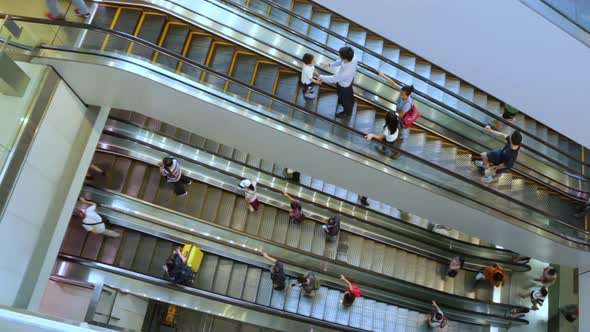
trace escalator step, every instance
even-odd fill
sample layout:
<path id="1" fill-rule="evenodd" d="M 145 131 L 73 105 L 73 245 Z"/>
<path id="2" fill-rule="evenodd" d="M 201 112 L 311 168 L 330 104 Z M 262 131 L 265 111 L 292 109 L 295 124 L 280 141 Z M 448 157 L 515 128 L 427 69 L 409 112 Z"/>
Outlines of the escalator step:
<path id="1" fill-rule="evenodd" d="M 331 259 L 336 259 L 337 255 L 337 253 L 340 241 L 340 238 L 342 234 L 340 232 L 335 241 L 325 241 L 325 244 L 324 251 L 323 255 Z"/>
<path id="2" fill-rule="evenodd" d="M 137 162 L 133 163 L 124 193 L 133 197 L 137 197 L 140 192 L 142 184 L 146 175 L 148 169 L 146 164 Z"/>
<path id="3" fill-rule="evenodd" d="M 217 270 L 213 283 L 213 287 L 212 291 L 216 293 L 223 294 L 225 295 L 228 291 L 229 281 L 234 263 L 233 261 L 228 259 L 220 258 L 218 263 Z"/>
<path id="4" fill-rule="evenodd" d="M 156 243 L 155 249 L 149 265 L 148 275 L 155 277 L 162 277 L 164 273 L 162 266 L 165 264 L 167 258 L 170 257 L 174 249 L 173 243 L 169 241 L 161 239 L 158 239 Z"/>
<path id="5" fill-rule="evenodd" d="M 363 306 L 366 299 L 362 297 L 358 297 L 350 308 L 350 312 L 349 325 L 356 328 L 361 328 L 362 322 L 362 318 Z"/>
<path id="6" fill-rule="evenodd" d="M 200 149 L 203 149 L 206 139 L 198 135 L 193 133 L 190 137 L 190 145 L 191 145 Z"/>
<path id="7" fill-rule="evenodd" d="M 235 332 L 239 332 L 240 330 L 240 322 L 219 317 L 215 317 L 211 326 L 211 331 L 220 331 Z"/>
<path id="8" fill-rule="evenodd" d="M 340 293 L 339 295 L 338 303 L 337 307 L 336 312 L 337 310 L 336 317 L 336 323 L 346 326 L 349 324 L 351 311 L 352 307 L 345 307 L 341 304 L 340 300 L 341 302 Z"/>
<path id="9" fill-rule="evenodd" d="M 161 128 L 160 132 L 163 136 L 174 137 L 175 131 L 176 133 L 176 128 L 166 123 L 163 123 Z"/>
<path id="10" fill-rule="evenodd" d="M 364 240 L 362 237 L 358 236 L 350 236 L 349 239 L 349 246 L 347 254 L 348 258 L 348 263 L 355 266 L 359 266 L 360 265 L 361 255 Z"/>
<path id="11" fill-rule="evenodd" d="M 391 305 L 387 305 L 385 313 L 384 330 L 387 331 L 396 331 L 397 321 L 398 321 L 397 316 L 398 307 Z"/>
<path id="12" fill-rule="evenodd" d="M 258 235 L 263 238 L 269 240 L 272 238 L 274 227 L 277 216 L 277 209 L 268 207 L 263 209 L 260 227 Z"/>
<path id="13" fill-rule="evenodd" d="M 215 222 L 221 226 L 230 227 L 233 210 L 236 203 L 236 199 L 240 199 L 239 197 L 232 193 L 227 192 L 223 192 L 221 199 L 221 201 Z"/>
<path id="14" fill-rule="evenodd" d="M 218 153 L 220 148 L 220 144 L 214 141 L 207 139 L 205 141 L 205 147 L 204 145 L 205 150 L 206 150 L 212 153 L 216 154 Z"/>
<path id="15" fill-rule="evenodd" d="M 148 171 L 148 175 L 142 187 L 142 192 L 140 198 L 148 202 L 153 202 L 155 198 L 158 191 L 159 186 L 161 179 L 161 175 L 158 169 L 154 167 L 150 167 Z"/>
<path id="16" fill-rule="evenodd" d="M 273 21 L 277 22 L 282 25 L 287 25 L 289 19 L 289 15 L 285 12 L 275 8 L 271 7 L 269 16 Z M 276 0 L 272 2 L 276 4 L 279 6 L 289 9 L 291 8 L 291 0 Z"/>
<path id="17" fill-rule="evenodd" d="M 368 37 L 365 45 L 366 48 L 378 54 L 382 54 L 384 43 L 383 39 L 376 37 Z M 381 62 L 382 61 L 374 56 L 364 52 L 362 62 L 368 66 L 372 68 L 378 68 Z"/>
<path id="18" fill-rule="evenodd" d="M 190 38 L 191 38 L 189 46 L 187 52 L 185 56 L 190 59 L 199 64 L 204 64 L 211 45 L 212 40 L 212 36 L 207 34 L 195 33 L 191 33 Z M 188 76 L 195 80 L 199 78 L 202 72 L 203 71 L 194 66 L 187 64 L 183 64 L 181 71 Z"/>
<path id="19" fill-rule="evenodd" d="M 405 275 L 404 280 L 410 281 L 411 282 L 415 282 L 416 280 L 416 269 L 418 260 L 418 256 L 414 254 L 410 253 L 406 253 L 405 268 Z"/>
<path id="20" fill-rule="evenodd" d="M 339 301 L 340 299 L 340 291 L 333 289 L 329 289 L 327 293 L 325 306 L 324 309 L 324 320 L 331 322 L 336 322 L 337 317 L 338 309 L 340 305 Z"/>
<path id="21" fill-rule="evenodd" d="M 375 311 L 376 301 L 371 299 L 364 299 L 362 310 L 361 323 L 361 327 L 365 330 L 373 330 L 373 324 L 375 320 Z"/>
<path id="22" fill-rule="evenodd" d="M 300 233 L 298 248 L 307 252 L 311 251 L 313 239 L 314 239 L 314 234 L 316 222 L 311 220 L 306 220 L 301 224 L 299 225 L 301 229 L 301 235 Z"/>
<path id="23" fill-rule="evenodd" d="M 116 238 L 110 237 L 106 237 L 103 242 L 101 251 L 98 260 L 103 263 L 113 265 L 115 262 L 120 245 L 125 232 L 123 228 L 109 224 L 108 228 L 120 234 L 121 236 Z"/>
<path id="24" fill-rule="evenodd" d="M 425 281 L 426 272 L 427 274 L 426 267 L 426 258 L 421 256 L 422 257 L 418 257 L 417 261 L 416 270 L 415 282 L 421 285 L 425 285 L 426 279 Z"/>
<path id="25" fill-rule="evenodd" d="M 144 13 L 143 22 L 138 33 L 138 38 L 149 42 L 154 44 L 158 43 L 160 35 L 164 27 L 166 20 L 166 16 L 148 13 Z M 152 59 L 153 54 L 153 50 L 149 48 L 142 45 L 134 44 L 132 50 L 132 54 L 147 59 Z"/>
<path id="26" fill-rule="evenodd" d="M 284 310 L 288 312 L 295 313 L 297 312 L 297 308 L 299 304 L 301 296 L 302 297 L 303 296 L 300 287 L 288 287 L 284 290 L 286 291 L 285 299 L 285 303 Z M 289 285 L 293 283 L 296 280 L 292 279 L 290 280 L 289 281 Z"/>
<path id="27" fill-rule="evenodd" d="M 330 29 L 332 32 L 341 36 L 347 36 L 349 28 L 349 23 L 347 22 L 331 19 Z M 339 50 L 340 48 L 345 46 L 345 42 L 343 40 L 331 35 L 328 36 L 327 46 L 333 50 Z"/>
<path id="28" fill-rule="evenodd" d="M 136 26 L 141 15 L 141 10 L 126 8 L 121 10 L 119 17 L 114 26 L 114 30 L 122 32 L 129 34 L 133 34 Z M 129 45 L 129 42 L 125 39 L 115 36 L 111 36 L 107 45 L 107 50 L 122 53 L 126 53 Z"/>
<path id="29" fill-rule="evenodd" d="M 375 242 L 371 240 L 366 239 L 363 241 L 363 245 L 360 257 L 361 257 L 359 264 L 360 267 L 366 269 L 371 269 L 373 262 L 374 253 L 375 247 Z"/>
<path id="30" fill-rule="evenodd" d="M 261 158 L 259 158 L 251 154 L 248 154 L 247 157 L 246 161 L 247 165 L 251 166 L 255 168 L 260 168 L 261 160 Z"/>
<path id="31" fill-rule="evenodd" d="M 276 87 L 275 96 L 285 100 L 288 102 L 295 103 L 297 98 L 297 94 L 299 86 L 300 75 L 294 73 L 279 71 L 278 79 L 278 83 Z M 286 104 L 285 104 L 276 101 L 273 105 L 273 111 L 278 111 L 288 116 L 291 116 L 292 108 Z"/>
<path id="32" fill-rule="evenodd" d="M 227 295 L 231 297 L 237 298 L 241 298 L 243 293 L 246 274 L 248 269 L 248 265 L 244 264 L 235 263 L 231 272 L 231 276 L 228 289 Z"/>
<path id="33" fill-rule="evenodd" d="M 270 94 L 274 94 L 273 90 L 275 82 L 277 78 L 278 70 L 278 66 L 274 64 L 270 64 L 261 62 L 258 65 L 258 70 L 254 79 L 254 86 Z M 252 94 L 250 101 L 254 104 L 259 104 L 264 106 L 268 106 L 270 102 L 269 98 L 260 94 Z"/>
<path id="34" fill-rule="evenodd" d="M 317 319 L 323 319 L 326 304 L 328 293 L 328 288 L 324 287 L 321 287 L 318 291 L 315 297 L 314 297 L 311 309 L 311 317 Z"/>
<path id="35" fill-rule="evenodd" d="M 246 163 L 248 156 L 247 154 L 241 151 L 235 149 L 233 159 L 238 162 L 241 163 Z"/>
<path id="36" fill-rule="evenodd" d="M 151 260 L 154 254 L 157 238 L 150 236 L 142 236 L 138 246 L 132 266 L 132 270 L 143 274 L 147 274 L 149 270 Z"/>
<path id="37" fill-rule="evenodd" d="M 215 45 L 213 58 L 208 66 L 214 71 L 226 74 L 228 73 L 232 60 L 235 51 L 235 47 L 231 45 L 213 44 Z M 207 74 L 205 81 L 220 88 L 224 87 L 225 80 L 211 74 Z"/>
<path id="38" fill-rule="evenodd" d="M 207 188 L 205 184 L 198 182 L 193 182 L 190 189 L 189 200 L 187 203 L 187 208 L 186 212 L 190 215 L 195 217 L 199 217 L 203 208 L 204 203 L 205 199 L 205 195 Z"/>
<path id="39" fill-rule="evenodd" d="M 209 291 L 212 290 L 218 263 L 219 257 L 215 255 L 205 255 L 204 257 L 198 273 L 198 277 L 196 278 L 195 285 L 198 288 Z"/>
<path id="40" fill-rule="evenodd" d="M 245 231 L 247 215 L 249 212 L 245 199 L 237 198 L 235 207 L 233 211 L 231 222 L 231 228 L 241 231 Z M 256 212 L 251 213 L 258 213 L 258 211 L 254 211 Z"/>
<path id="41" fill-rule="evenodd" d="M 323 255 L 326 245 L 326 241 L 328 241 L 326 237 L 325 233 L 321 227 L 323 224 L 318 223 L 315 227 L 315 231 L 314 232 L 312 241 L 311 252 L 318 255 Z"/>
<path id="42" fill-rule="evenodd" d="M 285 306 L 287 292 L 288 293 L 290 288 L 290 282 L 287 278 L 286 283 L 286 287 L 283 291 L 272 290 L 272 294 L 270 300 L 270 305 L 271 307 L 279 310 L 283 310 Z"/>
<path id="43" fill-rule="evenodd" d="M 236 56 L 235 62 L 233 70 L 231 74 L 235 79 L 244 83 L 250 84 L 256 66 L 257 56 L 252 54 L 248 54 L 238 53 Z M 229 84 L 228 91 L 233 94 L 243 97 L 245 97 L 247 92 L 250 90 L 237 84 Z"/>
<path id="44" fill-rule="evenodd" d="M 140 126 L 141 127 L 145 126 L 146 123 L 148 118 L 144 115 L 136 112 L 132 112 L 131 118 L 130 121 Z"/>
<path id="45" fill-rule="evenodd" d="M 312 15 L 312 10 L 313 6 L 311 4 L 307 3 L 295 2 L 292 11 L 307 19 L 310 19 Z M 304 21 L 294 17 L 292 17 L 289 23 L 291 28 L 295 31 L 305 35 L 307 34 L 309 28 L 309 24 L 305 23 Z"/>
<path id="46" fill-rule="evenodd" d="M 162 45 L 162 47 L 180 55 L 182 52 L 189 30 L 189 26 L 182 24 L 170 24 L 167 34 Z M 175 59 L 164 54 L 158 54 L 157 62 L 168 68 L 170 68 L 175 71 L 179 61 Z"/>
<path id="47" fill-rule="evenodd" d="M 322 12 L 314 11 L 311 20 L 315 23 L 321 26 L 326 28 L 330 26 L 330 21 L 331 17 L 330 14 Z M 328 34 L 318 28 L 311 26 L 309 30 L 308 36 L 317 41 L 321 43 L 325 43 L 328 36 Z"/>
<path id="48" fill-rule="evenodd" d="M 262 205 L 259 210 L 252 213 L 248 213 L 248 215 L 246 219 L 246 226 L 245 230 L 248 234 L 257 235 L 259 231 L 260 227 L 261 219 L 265 209 L 274 209 L 273 207 L 266 205 Z"/>
<path id="49" fill-rule="evenodd" d="M 297 311 L 298 314 L 305 316 L 309 316 L 311 315 L 312 305 L 314 301 L 315 297 L 321 295 L 316 293 L 316 296 L 312 297 L 305 296 L 301 296 L 298 306 Z"/>
<path id="50" fill-rule="evenodd" d="M 260 165 L 260 169 L 269 173 L 272 173 L 273 169 L 273 162 L 262 159 Z"/>
<path id="51" fill-rule="evenodd" d="M 289 227 L 289 218 L 288 214 L 284 211 L 278 211 L 276 221 L 273 230 L 272 237 L 272 241 L 283 244 L 287 241 L 287 234 Z"/>
<path id="52" fill-rule="evenodd" d="M 383 274 L 393 277 L 395 275 L 396 265 L 400 264 L 402 262 L 396 262 L 397 255 L 397 251 L 395 248 L 387 247 L 385 252 L 383 266 Z"/>
<path id="53" fill-rule="evenodd" d="M 131 160 L 126 158 L 117 158 L 113 167 L 110 173 L 111 180 L 109 184 L 109 189 L 111 189 L 120 192 L 123 188 L 126 179 L 129 172 L 129 169 L 131 165 Z"/>
<path id="54" fill-rule="evenodd" d="M 174 136 L 176 139 L 184 144 L 189 144 L 190 142 L 190 132 L 187 131 L 180 128 L 176 128 L 176 132 L 175 132 Z"/>
<path id="55" fill-rule="evenodd" d="M 207 191 L 205 196 L 205 200 L 201 215 L 199 217 L 206 221 L 213 222 L 216 220 L 218 208 L 221 201 L 222 191 L 219 189 L 212 186 L 208 186 Z"/>
<path id="56" fill-rule="evenodd" d="M 383 271 L 384 262 L 385 258 L 385 249 L 386 251 L 385 245 L 379 243 L 375 243 L 372 259 L 372 263 L 370 269 L 379 273 L 382 273 Z"/>
<path id="57" fill-rule="evenodd" d="M 95 14 L 92 21 L 92 24 L 104 28 L 110 28 L 112 22 L 117 12 L 117 8 L 111 7 L 102 6 L 98 6 Z M 105 38 L 105 33 L 93 31 L 89 30 L 86 35 L 84 39 L 83 47 L 96 50 L 101 48 Z"/>
<path id="58" fill-rule="evenodd" d="M 175 196 L 172 184 L 167 182 L 166 177 L 161 177 L 159 187 L 154 203 L 161 206 L 169 207 L 173 204 Z"/>
<path id="59" fill-rule="evenodd" d="M 126 269 L 131 269 L 133 262 L 140 240 L 141 236 L 139 233 L 131 231 L 126 231 L 124 235 L 118 256 L 117 266 Z"/>
<path id="60" fill-rule="evenodd" d="M 384 331 L 385 327 L 385 323 L 386 317 L 385 313 L 386 313 L 387 306 L 385 303 L 381 302 L 377 302 L 375 306 L 374 316 L 373 329 L 375 331 Z"/>
<path id="61" fill-rule="evenodd" d="M 173 199 L 173 204 L 170 205 L 173 210 L 176 211 L 183 213 L 186 213 L 187 209 L 188 201 L 189 203 L 191 193 L 192 185 L 189 187 L 188 185 L 186 188 L 188 194 L 183 196 L 175 196 Z"/>
<path id="62" fill-rule="evenodd" d="M 60 249 L 60 252 L 71 255 L 76 256 L 80 256 L 88 233 L 82 226 L 79 218 L 73 216 L 70 221 L 69 225 Z"/>
<path id="63" fill-rule="evenodd" d="M 233 152 L 234 149 L 232 147 L 222 144 L 221 145 L 219 150 L 219 154 L 224 157 L 230 159 L 232 158 Z"/>
<path id="64" fill-rule="evenodd" d="M 292 223 L 294 222 L 289 221 L 288 224 L 288 228 L 286 236 L 286 245 L 292 247 L 297 247 L 300 239 L 302 229 L 302 225 L 300 223 L 299 225 Z"/>
<path id="65" fill-rule="evenodd" d="M 270 276 L 270 271 L 263 271 L 261 275 L 260 282 L 258 288 L 258 292 L 256 298 L 256 303 L 261 305 L 268 306 L 271 300 L 271 293 L 273 292 L 272 287 L 272 282 Z"/>
<path id="66" fill-rule="evenodd" d="M 245 279 L 244 289 L 242 293 L 242 299 L 246 301 L 252 302 L 256 302 L 257 298 L 258 289 L 261 284 L 261 278 L 262 270 L 258 268 L 248 267 Z"/>
<path id="67" fill-rule="evenodd" d="M 84 246 L 81 253 L 81 257 L 91 260 L 97 260 L 102 244 L 105 235 L 88 232 Z"/>

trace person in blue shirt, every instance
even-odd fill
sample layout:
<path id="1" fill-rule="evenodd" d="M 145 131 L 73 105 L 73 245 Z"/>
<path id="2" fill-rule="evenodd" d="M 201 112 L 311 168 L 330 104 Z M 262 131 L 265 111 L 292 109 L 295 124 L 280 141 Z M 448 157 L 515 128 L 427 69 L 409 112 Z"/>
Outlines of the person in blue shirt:
<path id="1" fill-rule="evenodd" d="M 520 132 L 516 131 L 509 135 L 493 130 L 490 126 L 486 126 L 484 130 L 494 136 L 502 138 L 506 140 L 505 146 L 501 149 L 493 150 L 481 153 L 481 160 L 476 160 L 472 162 L 480 171 L 484 176 L 483 180 L 487 183 L 494 181 L 494 175 L 498 172 L 508 170 L 512 168 L 517 159 L 520 150 L 522 139 Z"/>

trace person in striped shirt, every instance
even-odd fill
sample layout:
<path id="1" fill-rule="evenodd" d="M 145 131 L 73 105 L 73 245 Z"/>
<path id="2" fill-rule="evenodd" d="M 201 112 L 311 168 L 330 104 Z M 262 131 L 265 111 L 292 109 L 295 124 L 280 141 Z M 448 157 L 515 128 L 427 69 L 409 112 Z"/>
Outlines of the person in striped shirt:
<path id="1" fill-rule="evenodd" d="M 172 183 L 174 187 L 174 191 L 177 196 L 183 196 L 187 194 L 186 186 L 191 184 L 192 182 L 188 177 L 182 174 L 182 170 L 178 162 L 175 158 L 171 157 L 165 157 L 159 165 L 161 175 L 166 177 L 168 183 Z"/>

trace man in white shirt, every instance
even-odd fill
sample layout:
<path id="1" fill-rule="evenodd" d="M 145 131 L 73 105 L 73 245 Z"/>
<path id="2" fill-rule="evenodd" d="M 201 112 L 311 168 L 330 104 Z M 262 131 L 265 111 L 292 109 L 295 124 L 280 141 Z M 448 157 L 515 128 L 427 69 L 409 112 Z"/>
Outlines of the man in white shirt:
<path id="1" fill-rule="evenodd" d="M 340 67 L 336 74 L 332 75 L 320 75 L 319 78 L 321 82 L 332 83 L 336 84 L 338 99 L 338 104 L 343 106 L 343 111 L 336 114 L 336 117 L 341 118 L 347 117 L 352 115 L 354 103 L 354 93 L 352 85 L 357 68 L 357 61 L 354 57 L 354 52 L 352 48 L 348 47 L 342 47 L 339 51 L 340 59 L 329 65 L 322 64 L 323 67 L 334 67 L 338 66 Z"/>
<path id="2" fill-rule="evenodd" d="M 82 225 L 87 231 L 111 237 L 118 237 L 121 235 L 114 231 L 106 229 L 105 224 L 102 218 L 96 211 L 96 203 L 88 200 L 82 197 L 78 200 L 82 203 L 77 206 L 77 210 L 76 215 L 82 220 Z"/>

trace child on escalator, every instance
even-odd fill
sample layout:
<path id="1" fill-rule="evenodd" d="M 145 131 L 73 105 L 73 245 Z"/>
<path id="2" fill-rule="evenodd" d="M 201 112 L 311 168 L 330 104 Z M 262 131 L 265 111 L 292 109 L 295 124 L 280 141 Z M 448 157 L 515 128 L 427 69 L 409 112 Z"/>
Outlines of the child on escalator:
<path id="1" fill-rule="evenodd" d="M 313 55 L 309 53 L 305 53 L 302 59 L 303 63 L 301 71 L 301 80 L 303 95 L 305 99 L 310 100 L 315 99 L 318 94 L 319 86 L 321 83 L 318 79 L 314 78 L 314 75 L 317 76 L 319 75 L 315 69 L 315 59 Z"/>

